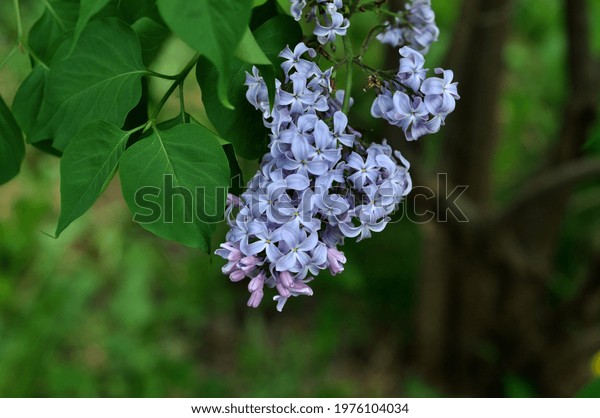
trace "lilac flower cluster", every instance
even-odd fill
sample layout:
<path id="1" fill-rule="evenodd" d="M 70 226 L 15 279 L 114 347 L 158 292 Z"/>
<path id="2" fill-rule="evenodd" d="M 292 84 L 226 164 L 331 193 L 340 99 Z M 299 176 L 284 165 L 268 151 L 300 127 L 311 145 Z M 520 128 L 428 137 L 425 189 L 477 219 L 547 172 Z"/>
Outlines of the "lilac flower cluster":
<path id="1" fill-rule="evenodd" d="M 258 307 L 267 288 L 276 289 L 274 299 L 280 312 L 290 297 L 314 294 L 309 284 L 321 270 L 328 269 L 334 275 L 343 271 L 346 258 L 339 248 L 347 237 L 359 241 L 383 230 L 403 199 L 412 188 L 408 162 L 385 142 L 367 144 L 360 134 L 349 126 L 343 106 L 345 91 L 332 89 L 332 68 L 323 70 L 315 64 L 316 51 L 300 42 L 292 49 L 288 46 L 280 54 L 284 78 L 275 82 L 274 103 L 269 103 L 268 87 L 256 67 L 246 74 L 247 100 L 262 113 L 264 125 L 270 130 L 269 152 L 263 157 L 260 167 L 240 197 L 229 195 L 226 215 L 230 228 L 225 242 L 215 253 L 228 261 L 222 270 L 234 282 L 248 279 L 249 307 Z M 438 32 L 429 0 L 411 0 L 402 15 L 379 36 L 380 41 L 401 47 L 398 73 L 391 80 L 383 73 L 377 73 L 385 79 L 371 109 L 371 114 L 403 129 L 409 141 L 438 130 L 455 107 L 458 94 L 452 71 L 434 70 L 440 77 L 428 77 L 423 54 L 437 38 Z M 346 36 L 349 20 L 343 16 L 343 0 L 290 0 L 292 14 L 298 21 L 308 6 L 307 21 L 315 21 L 314 34 L 321 46 L 335 41 L 337 36 Z"/>
<path id="2" fill-rule="evenodd" d="M 404 11 L 399 12 L 402 16 L 396 17 L 393 22 L 386 22 L 387 26 L 384 31 L 376 37 L 381 43 L 388 44 L 394 47 L 404 46 L 408 46 L 424 54 L 428 51 L 431 44 L 438 40 L 439 30 L 435 22 L 435 14 L 431 7 L 431 0 L 412 0 L 406 3 Z"/>
<path id="3" fill-rule="evenodd" d="M 443 76 L 426 78 L 428 70 L 424 68 L 425 60 L 422 54 L 406 46 L 400 49 L 399 70 L 394 80 L 385 82 L 373 103 L 371 110 L 371 115 L 376 118 L 383 118 L 391 124 L 402 128 L 407 140 L 411 141 L 428 134 L 437 132 L 444 123 L 446 118 L 455 108 L 456 102 L 459 98 L 456 82 L 452 82 L 453 74 L 451 70 L 436 69 L 435 73 Z"/>
<path id="4" fill-rule="evenodd" d="M 315 28 L 313 33 L 317 36 L 318 41 L 323 45 L 335 41 L 337 36 L 345 36 L 349 25 L 349 21 L 343 15 L 340 10 L 344 7 L 342 0 L 313 0 L 313 4 L 308 15 L 308 21 L 315 20 Z M 291 6 L 290 10 L 292 15 L 297 21 L 301 19 L 303 11 L 307 4 L 306 0 L 290 0 Z"/>
<path id="5" fill-rule="evenodd" d="M 249 307 L 257 307 L 263 298 L 265 287 L 276 289 L 277 310 L 281 310 L 291 296 L 313 295 L 309 283 L 320 270 L 329 269 L 333 275 L 343 271 L 346 258 L 338 248 L 347 237 L 367 238 L 383 229 L 403 198 L 412 189 L 408 162 L 384 142 L 366 147 L 361 144 L 360 135 L 349 127 L 347 116 L 341 110 L 344 92 L 340 90 L 332 96 L 331 69 L 324 71 L 307 58 L 315 57 L 315 51 L 300 42 L 292 51 L 288 46 L 279 54 L 284 60 L 281 66 L 285 74 L 284 82 L 277 81 L 275 101 L 270 112 L 266 84 L 256 69 L 246 79 L 248 101 L 263 114 L 264 124 L 271 130 L 269 151 L 262 159 L 261 166 L 240 198 L 231 195 L 226 213 L 230 228 L 225 242 L 215 253 L 228 261 L 222 270 L 235 282 L 248 278 Z"/>

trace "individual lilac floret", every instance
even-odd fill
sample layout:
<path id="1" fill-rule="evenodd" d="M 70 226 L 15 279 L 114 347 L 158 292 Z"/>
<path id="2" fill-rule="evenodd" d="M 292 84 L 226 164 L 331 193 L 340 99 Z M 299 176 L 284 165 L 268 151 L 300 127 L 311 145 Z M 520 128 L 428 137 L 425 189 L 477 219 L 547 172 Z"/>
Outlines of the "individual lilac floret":
<path id="1" fill-rule="evenodd" d="M 452 82 L 454 73 L 450 70 L 444 70 L 438 67 L 435 71 L 436 74 L 443 74 L 443 78 L 432 77 L 425 80 L 421 86 L 420 90 L 425 96 L 425 104 L 429 112 L 435 115 L 446 115 L 452 112 L 455 108 L 456 104 L 456 100 L 460 99 L 457 88 L 458 82 Z"/>
<path id="2" fill-rule="evenodd" d="M 406 4 L 406 18 L 408 25 L 405 25 L 407 29 L 404 34 L 405 39 L 408 45 L 425 53 L 427 52 L 432 44 L 437 41 L 439 34 L 439 29 L 435 22 L 435 14 L 431 6 L 431 0 L 415 0 L 410 4 Z"/>
<path id="3" fill-rule="evenodd" d="M 323 71 L 310 61 L 315 52 L 301 43 L 292 48 L 286 47 L 280 55 L 285 61 L 281 64 L 289 83 L 276 82 L 275 100 L 271 111 L 264 81 L 255 67 L 246 77 L 247 98 L 263 115 L 264 125 L 271 130 L 269 151 L 263 158 L 259 169 L 240 198 L 229 195 L 226 216 L 230 227 L 225 242 L 215 253 L 228 261 L 222 269 L 234 282 L 249 279 L 248 290 L 250 294 L 247 306 L 258 307 L 264 297 L 265 287 L 275 289 L 277 309 L 281 310 L 290 297 L 309 296 L 314 293 L 308 282 L 322 270 L 329 269 L 332 275 L 342 272 L 347 258 L 337 249 L 347 237 L 367 238 L 374 231 L 381 231 L 411 186 L 407 162 L 395 156 L 388 144 L 371 144 L 367 149 L 358 142 L 360 137 L 348 124 L 348 118 L 341 110 L 344 92 L 338 91 L 331 95 L 331 68 Z M 337 0 L 333 2 L 320 2 L 334 13 L 342 4 Z"/>
<path id="4" fill-rule="evenodd" d="M 313 32 L 317 37 L 318 41 L 323 45 L 335 41 L 337 36 L 345 36 L 348 28 L 350 24 L 348 19 L 340 12 L 344 5 L 342 0 L 316 0 L 307 16 L 307 22 L 315 21 L 315 28 Z M 290 0 L 290 12 L 295 20 L 300 20 L 304 9 L 307 3 L 306 1 Z"/>
<path id="5" fill-rule="evenodd" d="M 335 248 L 327 248 L 327 257 L 329 264 L 329 268 L 332 275 L 335 275 L 344 271 L 344 265 L 347 260 L 343 252 L 341 252 Z"/>
<path id="6" fill-rule="evenodd" d="M 435 22 L 435 14 L 432 9 L 430 0 L 412 0 L 406 3 L 405 10 L 398 12 L 400 16 L 395 18 L 393 22 L 386 22 L 386 26 L 383 32 L 378 35 L 377 39 L 382 43 L 397 47 L 404 45 L 408 46 L 422 53 L 427 53 L 431 45 L 438 40 L 439 30 Z"/>
<path id="7" fill-rule="evenodd" d="M 290 11 L 293 17 L 297 22 L 301 19 L 303 10 L 304 9 L 306 5 L 306 1 L 304 0 L 289 0 L 291 4 L 290 7 Z"/>
<path id="8" fill-rule="evenodd" d="M 457 83 L 452 81 L 454 72 L 448 70 L 436 69 L 436 74 L 443 74 L 443 78 L 435 77 L 426 78 L 428 70 L 423 68 L 425 61 L 422 54 L 411 48 L 405 46 L 399 50 L 401 57 L 399 63 L 399 71 L 393 81 L 384 83 L 371 108 L 371 115 L 376 118 L 383 118 L 391 124 L 402 128 L 408 141 L 413 141 L 425 135 L 437 132 L 444 123 L 446 118 L 455 108 L 456 102 L 459 98 L 457 87 Z"/>
<path id="9" fill-rule="evenodd" d="M 341 13 L 337 11 L 332 2 L 327 5 L 332 7 L 327 7 L 327 13 L 322 23 L 317 20 L 315 29 L 313 33 L 317 36 L 318 41 L 323 45 L 335 41 L 337 36 L 345 36 L 350 23 Z"/>
<path id="10" fill-rule="evenodd" d="M 310 58 L 315 58 L 316 54 L 315 50 L 306 46 L 302 41 L 294 49 L 293 51 L 287 46 L 278 56 L 286 60 L 281 65 L 281 66 L 286 76 L 286 83 L 289 79 L 289 74 L 291 69 L 294 68 L 308 79 L 311 72 L 315 71 L 315 66 L 314 62 L 301 58 L 301 56 L 307 52 Z"/>
<path id="11" fill-rule="evenodd" d="M 398 47 L 404 43 L 403 28 L 401 27 L 402 21 L 399 17 L 395 17 L 393 23 L 385 22 L 385 27 L 383 31 L 377 35 L 377 39 L 383 44 L 387 44 L 393 47 Z"/>
<path id="12" fill-rule="evenodd" d="M 424 67 L 425 60 L 422 54 L 408 47 L 404 47 L 399 50 L 401 57 L 399 62 L 398 81 L 416 92 L 419 88 L 426 77 L 427 71 Z"/>

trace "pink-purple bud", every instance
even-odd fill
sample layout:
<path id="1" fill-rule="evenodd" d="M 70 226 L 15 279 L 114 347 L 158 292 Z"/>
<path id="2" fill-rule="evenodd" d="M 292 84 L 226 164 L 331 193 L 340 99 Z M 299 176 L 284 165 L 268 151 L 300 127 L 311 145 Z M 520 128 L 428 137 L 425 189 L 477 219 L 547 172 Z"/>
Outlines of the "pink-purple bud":
<path id="1" fill-rule="evenodd" d="M 279 280 L 285 287 L 289 288 L 293 286 L 294 285 L 294 281 L 292 276 L 288 271 L 279 273 Z"/>
<path id="2" fill-rule="evenodd" d="M 344 266 L 343 265 L 347 260 L 343 252 L 341 252 L 335 248 L 329 247 L 327 251 L 327 257 L 329 264 L 329 268 L 332 275 L 336 275 L 344 270 Z"/>
<path id="3" fill-rule="evenodd" d="M 223 274 L 228 275 L 235 270 L 237 270 L 237 262 L 228 262 L 227 264 L 223 266 L 221 270 L 222 270 Z"/>
<path id="4" fill-rule="evenodd" d="M 227 198 L 227 206 L 233 206 L 237 207 L 240 206 L 240 198 L 230 193 L 228 193 Z"/>
<path id="5" fill-rule="evenodd" d="M 254 292 L 258 290 L 262 290 L 264 285 L 264 283 L 266 276 L 264 272 L 261 272 L 249 282 L 248 289 L 250 292 Z"/>
<path id="6" fill-rule="evenodd" d="M 243 255 L 239 249 L 238 246 L 234 245 L 230 242 L 227 242 L 220 245 L 220 248 L 215 251 L 215 254 L 220 256 L 230 261 L 237 261 L 241 259 Z"/>
<path id="7" fill-rule="evenodd" d="M 257 308 L 260 304 L 263 298 L 264 294 L 262 290 L 260 289 L 259 289 L 252 292 L 247 304 L 248 307 Z"/>
<path id="8" fill-rule="evenodd" d="M 291 290 L 294 295 L 300 295 L 313 296 L 313 289 L 303 282 L 298 280 L 294 284 Z"/>
<path id="9" fill-rule="evenodd" d="M 246 273 L 247 273 L 256 266 L 258 260 L 256 257 L 252 256 L 248 256 L 243 258 L 238 262 L 238 267 Z"/>
<path id="10" fill-rule="evenodd" d="M 291 296 L 291 291 L 280 282 L 278 284 L 277 282 L 276 288 L 280 295 L 283 297 L 287 298 Z"/>
<path id="11" fill-rule="evenodd" d="M 230 280 L 233 282 L 237 282 L 243 280 L 246 276 L 245 272 L 242 270 L 235 270 L 237 271 L 233 271 L 229 276 Z"/>
<path id="12" fill-rule="evenodd" d="M 240 260 L 243 256 L 243 255 L 241 251 L 237 249 L 233 249 L 226 258 L 230 261 L 236 261 Z"/>

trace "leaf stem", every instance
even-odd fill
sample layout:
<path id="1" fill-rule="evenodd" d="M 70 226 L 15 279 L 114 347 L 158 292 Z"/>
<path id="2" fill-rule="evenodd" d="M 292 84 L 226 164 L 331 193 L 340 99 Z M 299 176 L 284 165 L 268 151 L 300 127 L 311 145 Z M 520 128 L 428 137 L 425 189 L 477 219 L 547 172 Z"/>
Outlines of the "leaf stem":
<path id="1" fill-rule="evenodd" d="M 148 125 L 148 123 L 145 123 L 141 125 L 126 132 L 130 135 L 141 130 L 143 130 L 145 131 Z"/>
<path id="2" fill-rule="evenodd" d="M 399 14 L 383 8 L 379 8 L 381 9 L 377 9 L 376 13 L 381 13 L 394 17 L 399 17 Z"/>
<path id="3" fill-rule="evenodd" d="M 372 28 L 363 42 L 360 49 L 359 54 L 357 58 L 362 59 L 362 58 L 367 51 L 372 40 L 388 26 L 384 24 L 380 25 L 378 25 Z"/>
<path id="4" fill-rule="evenodd" d="M 66 29 L 64 22 L 62 20 L 48 0 L 42 0 L 42 2 L 61 28 L 61 30 L 65 31 Z"/>
<path id="5" fill-rule="evenodd" d="M 371 2 L 363 4 L 360 4 L 360 0 L 358 3 L 355 8 L 354 12 L 358 12 L 362 13 L 376 10 L 378 9 L 388 1 L 389 0 L 376 0 Z"/>
<path id="6" fill-rule="evenodd" d="M 15 45 L 4 59 L 0 64 L 0 70 L 4 67 L 11 58 L 18 50 L 18 46 Z"/>
<path id="7" fill-rule="evenodd" d="M 15 13 L 17 22 L 17 49 L 21 47 L 26 50 L 37 63 L 45 69 L 48 70 L 49 68 L 37 55 L 27 43 L 24 38 L 23 26 L 21 16 L 19 0 L 13 0 L 13 4 L 15 9 Z M 0 66 L 1 69 L 14 53 L 12 50 L 5 59 Z"/>
<path id="8" fill-rule="evenodd" d="M 347 64 L 347 59 L 345 59 L 338 61 L 333 67 L 333 71 L 335 72 L 336 70 L 342 66 Z"/>
<path id="9" fill-rule="evenodd" d="M 26 42 L 22 41 L 21 44 L 24 49 L 29 53 L 36 63 L 37 63 L 44 68 L 44 69 L 49 70 L 49 69 L 48 65 L 41 60 L 33 50 Z"/>
<path id="10" fill-rule="evenodd" d="M 342 106 L 342 112 L 347 114 L 349 109 L 351 92 L 353 79 L 353 67 L 354 59 L 351 41 L 349 40 L 347 36 L 343 36 L 343 43 L 345 58 L 347 61 L 347 69 L 345 90 L 344 94 L 344 98 Z"/>
<path id="11" fill-rule="evenodd" d="M 168 75 L 159 73 L 148 69 L 147 72 L 147 74 L 158 78 L 169 80 L 177 80 L 179 76 L 179 74 L 173 75 Z"/>
<path id="12" fill-rule="evenodd" d="M 154 110 L 151 117 L 150 117 L 149 121 L 153 126 L 155 123 L 158 115 L 171 95 L 179 86 L 183 84 L 184 80 L 197 63 L 200 54 L 196 54 L 188 63 L 176 77 L 175 75 L 174 81 L 167 91 L 161 99 Z"/>
<path id="13" fill-rule="evenodd" d="M 180 111 L 180 116 L 183 124 L 184 123 L 185 123 L 185 110 L 184 89 L 184 82 L 179 83 L 179 91 Z"/>
<path id="14" fill-rule="evenodd" d="M 23 37 L 23 27 L 21 17 L 20 9 L 19 0 L 13 0 L 15 11 L 17 23 L 18 42 L 21 42 Z"/>

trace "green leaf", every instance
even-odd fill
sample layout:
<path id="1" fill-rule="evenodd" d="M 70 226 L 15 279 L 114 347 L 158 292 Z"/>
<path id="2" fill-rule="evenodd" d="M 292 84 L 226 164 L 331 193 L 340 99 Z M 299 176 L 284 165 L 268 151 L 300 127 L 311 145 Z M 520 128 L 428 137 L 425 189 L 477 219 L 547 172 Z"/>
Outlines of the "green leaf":
<path id="1" fill-rule="evenodd" d="M 68 32 L 74 28 L 78 18 L 79 6 L 79 0 L 56 0 L 48 2 L 49 8 L 47 7 L 43 14 L 31 28 L 28 37 L 28 44 L 40 59 L 47 64 L 51 61 L 57 49 L 68 36 Z"/>
<path id="2" fill-rule="evenodd" d="M 77 43 L 82 32 L 92 17 L 93 17 L 98 13 L 105 7 L 106 7 L 111 0 L 80 0 L 79 16 L 74 29 L 74 33 L 72 42 L 71 53 Z"/>
<path id="3" fill-rule="evenodd" d="M 147 123 L 149 119 L 148 108 L 150 100 L 149 93 L 149 81 L 147 76 L 142 77 L 142 92 L 140 100 L 128 114 L 122 127 L 121 128 L 126 131 L 134 129 Z M 136 131 L 129 140 L 141 137 L 141 131 Z"/>
<path id="4" fill-rule="evenodd" d="M 61 211 L 56 232 L 57 237 L 75 220 L 87 211 L 103 192 L 114 175 L 119 161 L 131 132 L 122 131 L 118 126 L 102 121 L 93 121 L 87 125 L 77 134 L 66 148 L 61 161 Z"/>
<path id="5" fill-rule="evenodd" d="M 196 70 L 196 76 L 202 92 L 202 99 L 208 117 L 220 136 L 229 142 L 233 143 L 238 154 L 247 159 L 255 159 L 263 155 L 266 150 L 268 132 L 263 124 L 260 111 L 256 110 L 246 99 L 245 72 L 251 70 L 251 65 L 243 63 L 237 59 L 233 62 L 229 84 L 228 93 L 231 98 L 234 109 L 225 108 L 220 102 L 216 86 L 213 81 L 217 75 L 218 71 L 207 59 L 200 57 Z"/>
<path id="6" fill-rule="evenodd" d="M 163 43 L 171 32 L 166 27 L 152 19 L 144 16 L 132 24 L 132 27 L 137 34 L 141 44 L 143 61 L 146 64 L 150 64 L 154 59 L 160 50 Z"/>
<path id="7" fill-rule="evenodd" d="M 213 63 L 217 70 L 217 88 L 219 99 L 224 106 L 231 107 L 227 94 L 227 86 L 234 52 L 243 37 L 250 20 L 254 0 L 205 0 L 199 1 L 177 0 L 158 0 L 159 11 L 169 28 L 183 40 Z"/>
<path id="8" fill-rule="evenodd" d="M 266 0 L 254 0 L 253 3 L 253 8 L 255 8 L 261 6 L 268 1 Z"/>
<path id="9" fill-rule="evenodd" d="M 132 24 L 144 17 L 147 17 L 160 24 L 164 23 L 161 18 L 156 4 L 156 0 L 113 0 L 113 3 L 116 3 L 118 17 L 128 23 Z"/>
<path id="10" fill-rule="evenodd" d="M 30 137 L 39 118 L 40 112 L 44 97 L 44 90 L 47 78 L 48 70 L 40 66 L 35 66 L 18 89 L 13 101 L 12 107 L 15 118 L 23 131 L 25 132 L 28 142 L 32 142 Z"/>
<path id="11" fill-rule="evenodd" d="M 261 74 L 264 80 L 268 90 L 268 94 L 269 106 L 270 110 L 272 110 L 274 104 L 276 91 L 276 74 L 275 69 L 271 66 L 261 66 L 260 69 Z"/>
<path id="12" fill-rule="evenodd" d="M 242 190 L 241 190 L 244 185 L 242 171 L 239 165 L 239 162 L 237 158 L 233 144 L 219 137 L 216 137 L 223 148 L 228 160 L 230 173 L 230 192 L 240 196 Z M 184 113 L 183 117 L 179 116 L 160 123 L 156 126 L 160 130 L 167 130 L 182 124 L 191 123 L 201 125 L 197 120 L 192 117 L 187 113 Z"/>
<path id="13" fill-rule="evenodd" d="M 176 126 L 164 131 L 155 129 L 151 135 L 141 140 L 126 150 L 120 163 L 120 173 L 123 195 L 129 207 L 134 214 L 134 220 L 147 230 L 163 238 L 174 240 L 188 246 L 210 251 L 210 238 L 214 230 L 216 222 L 222 218 L 227 189 L 230 175 L 227 158 L 217 138 L 212 132 L 200 125 L 190 123 Z"/>
<path id="14" fill-rule="evenodd" d="M 30 140 L 34 142 L 50 138 L 54 138 L 54 147 L 60 150 L 64 150 L 73 136 L 90 121 L 103 120 L 121 127 L 129 111 L 139 102 L 142 90 L 141 79 L 147 72 L 142 62 L 140 45 L 137 37 L 132 28 L 117 19 L 101 19 L 90 22 L 82 34 L 73 53 L 66 59 L 60 59 L 66 55 L 68 44 L 63 44 L 57 53 L 47 77 L 44 101 Z"/>
<path id="15" fill-rule="evenodd" d="M 267 21 L 281 14 L 278 9 L 278 7 L 275 0 L 268 0 L 264 4 L 260 6 L 253 9 L 250 24 L 250 29 L 253 31 L 261 25 Z"/>
<path id="16" fill-rule="evenodd" d="M 270 61 L 277 64 L 282 61 L 278 56 L 281 51 L 288 45 L 292 48 L 302 39 L 302 30 L 299 24 L 291 17 L 283 15 L 279 15 L 269 20 L 260 26 L 254 31 L 254 35 L 261 48 Z"/>
<path id="17" fill-rule="evenodd" d="M 233 61 L 229 82 L 228 93 L 236 109 L 232 110 L 226 108 L 220 104 L 217 89 L 213 82 L 218 71 L 207 60 L 201 58 L 197 66 L 197 78 L 202 91 L 202 98 L 208 117 L 220 136 L 233 144 L 237 153 L 245 159 L 255 159 L 264 154 L 267 143 L 267 131 L 263 125 L 260 112 L 248 103 L 245 96 L 247 89 L 244 85 L 246 72 L 251 72 L 252 65 L 244 63 L 237 59 Z M 279 62 L 278 54 L 287 45 L 294 45 L 300 40 L 302 35 L 300 27 L 293 19 L 286 16 L 278 16 L 269 20 L 254 31 L 254 37 L 268 58 L 273 62 Z M 273 86 L 269 91 L 272 103 L 274 93 L 275 73 L 272 66 L 259 66 L 260 70 L 268 85 Z"/>
<path id="18" fill-rule="evenodd" d="M 4 101 L 0 96 L 0 184 L 7 182 L 19 173 L 21 164 L 23 160 L 25 152 L 24 144 L 22 134 L 10 110 Z"/>
<path id="19" fill-rule="evenodd" d="M 285 13 L 291 16 L 290 3 L 290 1 L 288 0 L 276 0 L 278 4 Z"/>
<path id="20" fill-rule="evenodd" d="M 218 138 L 221 145 L 227 157 L 229 165 L 230 175 L 230 186 L 229 191 L 235 195 L 240 196 L 243 191 L 242 189 L 245 185 L 243 178 L 243 174 L 237 158 L 235 150 L 234 145 L 226 141 L 221 138 Z"/>
<path id="21" fill-rule="evenodd" d="M 271 61 L 269 59 L 264 53 L 249 28 L 247 28 L 243 38 L 238 47 L 236 51 L 235 56 L 242 61 L 253 64 L 272 65 Z"/>
<path id="22" fill-rule="evenodd" d="M 62 157 L 63 153 L 63 152 L 54 148 L 52 144 L 52 140 L 48 139 L 48 140 L 39 141 L 32 144 L 31 145 L 37 149 L 43 152 L 56 157 Z"/>

